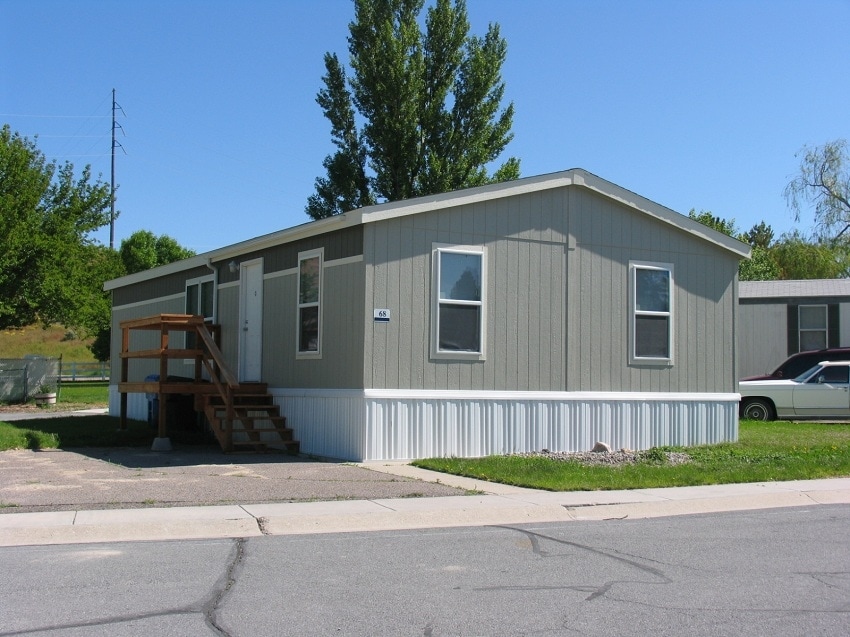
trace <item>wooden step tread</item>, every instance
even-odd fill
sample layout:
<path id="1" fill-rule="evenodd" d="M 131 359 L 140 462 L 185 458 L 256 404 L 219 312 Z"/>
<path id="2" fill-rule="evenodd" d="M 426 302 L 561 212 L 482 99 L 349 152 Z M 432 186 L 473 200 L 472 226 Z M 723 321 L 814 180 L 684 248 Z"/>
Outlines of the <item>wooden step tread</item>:
<path id="1" fill-rule="evenodd" d="M 243 404 L 247 403 L 251 405 L 274 405 L 274 398 L 270 396 L 265 396 L 262 394 L 250 394 L 246 396 L 233 396 L 233 405 Z M 208 405 L 224 405 L 225 403 L 223 398 L 217 394 L 204 394 L 203 397 Z"/>
<path id="2" fill-rule="evenodd" d="M 298 441 L 283 441 L 271 443 L 268 443 L 260 441 L 234 441 L 232 446 L 244 448 L 251 447 L 257 450 L 267 450 L 271 451 L 272 449 L 269 445 L 282 446 L 289 450 L 294 450 L 297 452 L 299 445 Z"/>
<path id="3" fill-rule="evenodd" d="M 285 422 L 287 417 L 277 414 L 244 414 L 237 411 L 234 415 L 233 420 L 249 421 L 266 420 L 272 422 Z M 214 418 L 220 420 L 224 420 L 228 417 L 224 411 L 211 413 L 209 412 L 205 412 L 208 418 Z"/>

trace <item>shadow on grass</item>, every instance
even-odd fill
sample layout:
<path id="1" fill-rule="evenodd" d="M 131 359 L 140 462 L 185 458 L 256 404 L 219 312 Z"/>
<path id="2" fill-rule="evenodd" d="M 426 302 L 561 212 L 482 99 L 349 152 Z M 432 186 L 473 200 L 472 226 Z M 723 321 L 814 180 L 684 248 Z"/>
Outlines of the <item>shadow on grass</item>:
<path id="1" fill-rule="evenodd" d="M 27 448 L 34 449 L 56 448 L 65 449 L 76 447 L 112 447 L 117 446 L 138 447 L 150 445 L 154 435 L 146 422 L 130 421 L 126 430 L 119 430 L 119 418 L 102 415 L 88 416 L 34 418 L 9 422 L 4 425 L 20 433 L 27 442 Z"/>
<path id="2" fill-rule="evenodd" d="M 61 449 L 130 468 L 151 468 L 167 466 L 185 466 L 305 462 L 307 460 L 281 452 L 225 454 L 210 432 L 201 431 L 197 428 L 177 428 L 167 431 L 173 448 L 170 452 L 155 452 L 150 449 L 157 432 L 146 421 L 128 421 L 127 429 L 121 431 L 119 418 L 105 415 L 94 415 L 40 418 L 3 422 L 0 413 L 0 442 L 11 440 L 3 448 L 25 448 L 33 450 Z"/>

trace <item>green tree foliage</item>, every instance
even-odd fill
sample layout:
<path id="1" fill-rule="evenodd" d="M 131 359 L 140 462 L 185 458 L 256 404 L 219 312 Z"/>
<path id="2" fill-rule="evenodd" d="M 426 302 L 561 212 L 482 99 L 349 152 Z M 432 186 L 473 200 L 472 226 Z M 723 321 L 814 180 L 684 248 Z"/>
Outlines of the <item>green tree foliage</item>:
<path id="1" fill-rule="evenodd" d="M 773 242 L 774 236 L 773 229 L 763 221 L 758 224 L 754 225 L 751 229 L 742 235 L 743 240 L 754 248 L 768 249 Z"/>
<path id="2" fill-rule="evenodd" d="M 783 235 L 780 239 L 771 249 L 771 255 L 776 263 L 780 272 L 778 278 L 786 280 L 838 278 L 845 275 L 848 267 L 848 262 L 846 254 L 832 245 L 824 242 L 808 240 L 797 231 Z"/>
<path id="3" fill-rule="evenodd" d="M 807 238 L 797 231 L 783 234 L 778 241 L 773 242 L 774 230 L 763 221 L 753 226 L 749 231 L 739 234 L 734 220 L 725 220 L 706 211 L 696 212 L 692 209 L 689 214 L 690 218 L 749 244 L 752 248 L 751 258 L 739 264 L 739 279 L 744 281 L 761 280 L 789 280 L 835 278 L 847 276 L 850 272 L 850 256 L 845 248 L 823 240 Z"/>
<path id="4" fill-rule="evenodd" d="M 355 0 L 355 18 L 349 25 L 350 80 L 336 54 L 325 54 L 324 85 L 316 99 L 331 124 L 331 140 L 337 150 L 322 162 L 328 176 L 315 179 L 316 192 L 309 197 L 305 212 L 315 220 L 381 201 L 392 201 L 518 178 L 520 161 L 511 157 L 490 176 L 486 168 L 499 157 L 512 138 L 513 103 L 501 109 L 505 87 L 500 74 L 508 49 L 497 25 L 491 24 L 484 38 L 470 35 L 465 0 L 438 0 L 427 9 L 423 33 L 419 20 L 425 0 Z"/>
<path id="5" fill-rule="evenodd" d="M 21 327 L 39 322 L 45 325 L 59 323 L 71 327 L 83 327 L 89 310 L 86 306 L 92 285 L 91 262 L 96 247 L 90 233 L 109 223 L 110 188 L 105 184 L 92 178 L 88 165 L 77 178 L 72 164 L 59 165 L 48 161 L 32 141 L 12 132 L 7 124 L 0 131 L 0 328 Z"/>
<path id="6" fill-rule="evenodd" d="M 689 218 L 731 237 L 739 238 L 736 224 L 734 219 L 730 220 L 726 220 L 714 215 L 709 211 L 701 211 L 697 213 L 694 208 L 689 211 Z"/>
<path id="7" fill-rule="evenodd" d="M 805 203 L 813 204 L 815 220 L 822 236 L 848 243 L 850 224 L 850 157 L 846 140 L 840 139 L 815 148 L 805 147 L 796 155 L 802 155 L 799 174 L 785 187 L 785 196 L 798 221 Z"/>
<path id="8" fill-rule="evenodd" d="M 145 230 L 138 230 L 122 241 L 119 249 L 120 259 L 124 267 L 126 274 L 132 274 L 194 256 L 195 252 L 179 245 L 178 241 L 167 235 L 156 236 L 153 232 Z"/>
<path id="9" fill-rule="evenodd" d="M 112 299 L 111 294 L 103 290 L 104 282 L 123 275 L 125 271 L 118 252 L 106 246 L 100 245 L 88 246 L 88 254 L 86 258 L 87 268 L 84 274 L 88 281 L 88 286 L 81 286 L 78 325 L 83 327 L 83 336 L 95 336 L 94 341 L 89 348 L 98 361 L 107 361 L 110 357 L 110 351 Z"/>
<path id="10" fill-rule="evenodd" d="M 771 251 L 767 248 L 755 244 L 752 248 L 751 256 L 749 260 L 744 260 L 739 263 L 739 280 L 744 281 L 759 281 L 776 280 L 781 278 L 781 271 Z"/>

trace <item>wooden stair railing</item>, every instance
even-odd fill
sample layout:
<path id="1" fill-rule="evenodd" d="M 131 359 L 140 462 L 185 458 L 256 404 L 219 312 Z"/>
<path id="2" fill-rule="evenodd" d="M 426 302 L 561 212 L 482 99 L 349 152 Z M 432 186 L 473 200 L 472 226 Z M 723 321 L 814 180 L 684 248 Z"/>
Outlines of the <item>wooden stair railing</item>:
<path id="1" fill-rule="evenodd" d="M 293 437 L 293 431 L 286 426 L 286 418 L 280 414 L 279 407 L 267 390 L 267 385 L 263 383 L 240 383 L 228 367 L 218 346 L 205 324 L 196 326 L 196 332 L 207 354 L 201 359 L 218 393 L 196 394 L 196 410 L 203 411 L 224 452 L 232 452 L 237 447 L 247 450 L 262 451 L 267 449 L 268 443 L 262 439 L 262 433 L 276 433 L 284 447 L 291 452 L 298 453 L 299 443 Z M 271 426 L 257 427 L 257 421 L 266 422 Z M 244 434 L 244 439 L 234 440 L 234 434 Z M 236 421 L 242 425 L 238 430 L 233 426 Z"/>

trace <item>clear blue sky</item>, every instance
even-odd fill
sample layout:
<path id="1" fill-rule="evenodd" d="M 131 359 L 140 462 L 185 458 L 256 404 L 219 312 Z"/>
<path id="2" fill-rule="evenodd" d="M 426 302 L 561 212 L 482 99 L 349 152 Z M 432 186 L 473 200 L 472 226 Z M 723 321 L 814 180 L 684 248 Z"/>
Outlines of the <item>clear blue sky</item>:
<path id="1" fill-rule="evenodd" d="M 116 164 L 118 191 L 116 244 L 140 228 L 167 235 L 200 253 L 308 221 L 303 208 L 331 148 L 328 125 L 315 101 L 323 73 L 322 54 L 332 50 L 347 60 L 347 25 L 354 15 L 350 0 L 150 0 L 133 2 L 98 0 L 0 0 L 0 121 L 36 141 L 48 158 L 71 161 L 78 169 L 87 163 L 108 182 L 110 177 L 111 91 L 116 88 L 122 134 Z M 509 47 L 504 73 L 508 96 L 515 106 L 514 139 L 506 152 L 521 159 L 523 177 L 580 167 L 682 213 L 694 208 L 735 220 L 742 231 L 765 219 L 779 234 L 795 226 L 781 193 L 797 169 L 799 148 L 850 136 L 850 0 L 638 0 L 467 0 L 473 33 L 483 35 L 488 22 L 498 22 Z M 810 216 L 797 225 L 804 233 L 812 229 Z M 108 244 L 108 229 L 96 236 Z"/>

